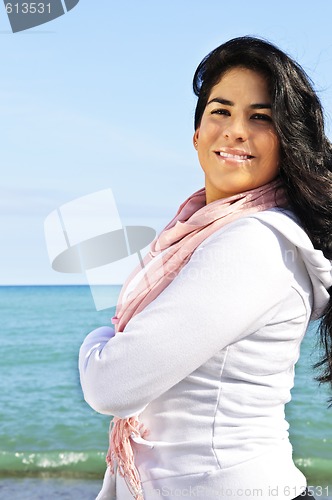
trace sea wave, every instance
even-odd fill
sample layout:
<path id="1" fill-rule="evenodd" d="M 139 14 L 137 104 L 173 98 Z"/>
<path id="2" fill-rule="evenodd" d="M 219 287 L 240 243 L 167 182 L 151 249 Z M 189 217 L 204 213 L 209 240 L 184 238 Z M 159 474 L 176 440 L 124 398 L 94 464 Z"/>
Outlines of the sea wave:
<path id="1" fill-rule="evenodd" d="M 303 473 L 307 477 L 308 484 L 323 485 L 332 485 L 332 458 L 305 457 L 307 458 L 295 458 L 294 460 L 295 464 Z"/>
<path id="2" fill-rule="evenodd" d="M 101 478 L 105 470 L 105 453 L 97 450 L 80 451 L 76 450 L 59 450 L 55 451 L 30 451 L 18 452 L 0 451 L 0 476 L 55 476 Z M 308 457 L 304 458 L 295 458 L 295 464 L 304 474 L 308 480 L 308 484 L 331 484 L 332 459 L 326 459 L 314 457 Z"/>
<path id="3" fill-rule="evenodd" d="M 105 470 L 105 453 L 96 450 L 88 451 L 80 451 L 61 450 L 57 451 L 34 451 L 16 452 L 0 451 L 0 476 L 36 476 L 40 475 L 44 476 L 56 476 L 77 477 L 81 476 L 87 478 L 101 477 Z"/>

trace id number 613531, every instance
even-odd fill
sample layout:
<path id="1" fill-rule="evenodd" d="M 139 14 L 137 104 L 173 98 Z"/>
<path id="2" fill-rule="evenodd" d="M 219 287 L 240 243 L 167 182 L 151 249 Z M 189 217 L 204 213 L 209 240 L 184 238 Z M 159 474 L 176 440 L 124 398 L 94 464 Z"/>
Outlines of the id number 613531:
<path id="1" fill-rule="evenodd" d="M 14 13 L 19 14 L 42 14 L 46 13 L 51 14 L 51 3 L 35 2 L 33 3 L 21 3 L 23 4 L 15 3 L 5 3 L 5 7 L 8 14 Z"/>

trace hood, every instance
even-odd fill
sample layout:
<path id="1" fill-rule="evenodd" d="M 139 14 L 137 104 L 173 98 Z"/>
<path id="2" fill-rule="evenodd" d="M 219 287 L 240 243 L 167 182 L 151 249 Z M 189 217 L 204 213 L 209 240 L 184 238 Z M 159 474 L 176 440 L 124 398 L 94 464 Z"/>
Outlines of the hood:
<path id="1" fill-rule="evenodd" d="M 332 262 L 326 258 L 321 250 L 315 249 L 309 237 L 297 222 L 293 213 L 287 210 L 275 208 L 250 215 L 250 217 L 254 217 L 262 221 L 266 224 L 277 230 L 282 234 L 293 244 L 297 247 L 298 251 L 304 262 L 311 280 L 313 288 L 313 308 L 311 318 L 313 320 L 321 317 L 329 301 L 330 296 L 328 290 L 332 285 Z"/>

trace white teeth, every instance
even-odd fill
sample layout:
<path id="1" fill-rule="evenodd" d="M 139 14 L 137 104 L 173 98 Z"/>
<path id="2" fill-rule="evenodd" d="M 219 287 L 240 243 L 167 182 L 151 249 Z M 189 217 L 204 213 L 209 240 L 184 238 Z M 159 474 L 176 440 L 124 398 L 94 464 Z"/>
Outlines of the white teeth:
<path id="1" fill-rule="evenodd" d="M 251 158 L 251 156 L 249 155 L 235 155 L 223 152 L 219 152 L 219 155 L 226 158 L 231 158 L 241 160 L 245 160 Z"/>

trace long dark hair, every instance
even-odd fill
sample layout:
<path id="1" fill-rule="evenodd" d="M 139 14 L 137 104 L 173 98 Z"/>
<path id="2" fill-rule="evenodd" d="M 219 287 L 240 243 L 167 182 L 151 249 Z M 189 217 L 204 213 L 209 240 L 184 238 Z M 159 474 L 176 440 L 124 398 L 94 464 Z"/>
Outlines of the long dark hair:
<path id="1" fill-rule="evenodd" d="M 246 36 L 233 39 L 221 45 L 207 55 L 198 66 L 193 79 L 193 89 L 198 98 L 195 114 L 195 131 L 199 126 L 212 88 L 230 68 L 243 67 L 259 72 L 267 78 L 272 104 L 272 114 L 280 143 L 280 169 L 279 174 L 291 207 L 309 236 L 315 248 L 322 250 L 326 258 L 332 259 L 332 146 L 325 134 L 322 106 L 309 78 L 299 64 L 271 43 L 259 38 Z M 321 373 L 316 379 L 321 382 L 328 382 L 332 386 L 332 288 L 331 286 L 329 303 L 324 312 L 320 325 L 320 337 L 324 351 L 323 358 L 314 366 L 321 369 Z"/>

